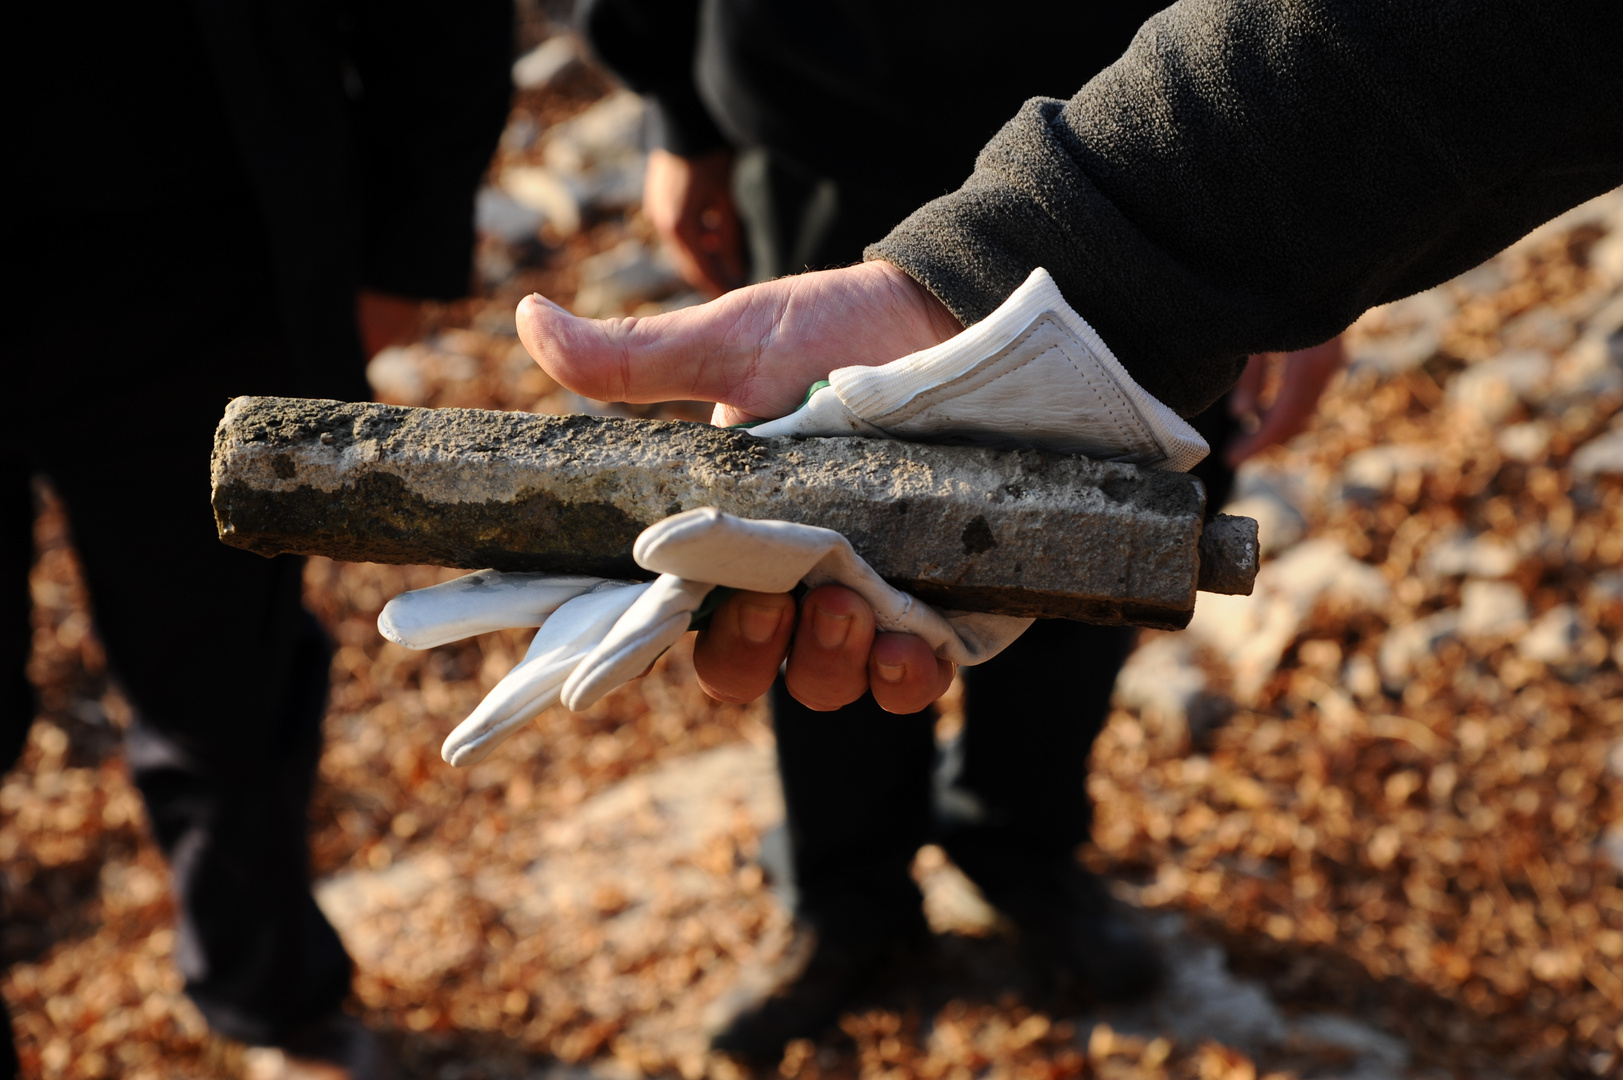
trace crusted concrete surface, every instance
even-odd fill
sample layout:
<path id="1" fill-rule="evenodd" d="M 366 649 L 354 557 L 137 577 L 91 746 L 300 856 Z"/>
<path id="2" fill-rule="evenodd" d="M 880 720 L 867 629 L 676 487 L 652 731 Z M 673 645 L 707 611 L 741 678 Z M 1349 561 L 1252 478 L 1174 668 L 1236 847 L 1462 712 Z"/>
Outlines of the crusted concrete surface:
<path id="1" fill-rule="evenodd" d="M 698 424 L 265 398 L 240 398 L 230 404 L 217 432 L 213 462 L 213 504 L 222 541 L 266 556 L 288 552 L 359 561 L 644 576 L 629 556 L 639 531 L 670 514 L 705 505 L 744 517 L 771 517 L 837 528 L 887 581 L 947 608 L 1177 628 L 1191 617 L 1198 576 L 1233 582 L 1247 578 L 1247 567 L 1216 568 L 1237 549 L 1231 543 L 1200 549 L 1204 491 L 1190 476 L 1038 452 L 845 439 L 767 439 Z"/>

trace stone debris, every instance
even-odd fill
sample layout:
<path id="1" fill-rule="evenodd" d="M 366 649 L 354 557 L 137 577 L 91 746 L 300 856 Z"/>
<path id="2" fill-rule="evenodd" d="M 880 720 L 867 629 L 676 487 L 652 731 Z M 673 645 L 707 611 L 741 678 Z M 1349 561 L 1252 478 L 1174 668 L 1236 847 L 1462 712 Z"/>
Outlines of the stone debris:
<path id="1" fill-rule="evenodd" d="M 317 897 L 351 951 L 368 971 L 403 989 L 421 985 L 437 962 L 443 971 L 459 966 L 451 952 L 477 946 L 477 926 L 458 934 L 446 919 L 486 904 L 499 913 L 503 928 L 521 938 L 545 937 L 559 925 L 583 920 L 596 924 L 595 954 L 615 958 L 635 956 L 664 934 L 659 924 L 673 913 L 726 902 L 730 884 L 711 869 L 709 852 L 740 834 L 762 837 L 782 820 L 772 749 L 765 745 L 742 743 L 671 760 L 652 772 L 622 780 L 541 829 L 538 857 L 525 869 L 491 869 L 461 878 L 447 859 L 429 851 L 378 870 L 348 870 L 318 884 Z M 1404 1041 L 1350 1015 L 1330 1013 L 1285 1014 L 1262 983 L 1232 974 L 1223 948 L 1193 934 L 1183 916 L 1162 914 L 1149 922 L 1170 966 L 1165 987 L 1142 1004 L 1053 1015 L 1052 1023 L 1067 1025 L 1084 1045 L 1100 1029 L 1134 1040 L 1165 1038 L 1193 1047 L 1212 1041 L 1260 1059 L 1289 1056 L 1300 1076 L 1398 1080 L 1412 1057 Z M 683 1000 L 656 1002 L 642 1018 L 629 1018 L 624 1037 L 654 1046 L 665 1060 L 703 1060 L 703 1024 L 691 1018 L 713 1013 L 733 995 L 727 981 L 702 975 Z M 915 868 L 932 928 L 939 934 L 984 938 L 1004 932 L 997 914 L 936 846 L 923 849 Z M 641 997 L 637 971 L 603 967 L 589 993 L 607 1013 Z M 780 908 L 771 917 L 780 936 L 788 914 Z M 944 962 L 952 969 L 954 950 L 949 937 Z"/>
<path id="2" fill-rule="evenodd" d="M 1496 446 L 1506 457 L 1525 463 L 1535 463 L 1541 461 L 1548 452 L 1552 438 L 1552 432 L 1549 425 L 1539 420 L 1506 426 L 1496 438 Z"/>
<path id="3" fill-rule="evenodd" d="M 1252 596 L 1203 597 L 1188 632 L 1223 658 L 1233 676 L 1236 699 L 1244 703 L 1262 689 L 1306 621 L 1322 601 L 1348 612 L 1378 610 L 1385 604 L 1391 589 L 1376 569 L 1353 558 L 1335 540 L 1317 539 L 1303 542 L 1278 559 L 1263 565 Z"/>
<path id="4" fill-rule="evenodd" d="M 1548 384 L 1553 366 L 1549 355 L 1542 351 L 1519 350 L 1470 366 L 1449 382 L 1447 396 L 1456 413 L 1472 422 L 1492 426 L 1502 423 L 1529 398 Z"/>
<path id="5" fill-rule="evenodd" d="M 429 341 L 406 346 L 385 348 L 367 364 L 366 379 L 379 400 L 404 405 L 420 405 L 430 400 L 435 386 L 468 382 L 480 373 L 480 362 L 476 358 Z"/>
<path id="6" fill-rule="evenodd" d="M 635 310 L 646 304 L 668 299 L 687 288 L 670 260 L 659 250 L 651 250 L 639 241 L 629 239 L 612 249 L 582 260 L 579 268 L 580 284 L 573 310 L 577 314 L 594 318 L 603 318 L 622 312 Z"/>
<path id="7" fill-rule="evenodd" d="M 1594 653 L 1594 648 L 1586 648 L 1594 639 L 1600 646 L 1598 660 L 1604 660 L 1605 654 L 1604 641 L 1597 638 L 1593 627 L 1575 604 L 1567 603 L 1558 605 L 1546 611 L 1516 643 L 1517 652 L 1524 658 L 1553 666 L 1566 666 L 1578 661 L 1586 653 Z"/>
<path id="8" fill-rule="evenodd" d="M 515 61 L 512 68 L 513 85 L 520 90 L 545 89 L 580 62 L 579 48 L 572 34 L 565 33 L 553 36 L 535 47 Z"/>
<path id="9" fill-rule="evenodd" d="M 1603 476 L 1623 476 L 1623 427 L 1598 437 L 1585 444 L 1573 455 L 1571 468 L 1576 477 L 1587 479 Z"/>
<path id="10" fill-rule="evenodd" d="M 542 224 L 551 218 L 545 210 L 521 203 L 509 193 L 486 185 L 477 192 L 475 204 L 475 221 L 478 232 L 492 235 L 509 244 L 513 244 L 534 238 Z"/>
<path id="11" fill-rule="evenodd" d="M 1474 536 L 1455 534 L 1430 547 L 1418 566 L 1422 573 L 1433 576 L 1465 576 L 1490 579 L 1505 577 L 1513 571 L 1520 561 L 1520 554 L 1513 544 L 1493 534 L 1481 534 Z"/>
<path id="12" fill-rule="evenodd" d="M 1425 470 L 1436 461 L 1436 451 L 1426 446 L 1381 443 L 1358 452 L 1346 458 L 1341 470 L 1341 497 L 1348 500 L 1370 502 L 1390 493 L 1402 482 L 1409 485 L 1418 484 Z"/>
<path id="13" fill-rule="evenodd" d="M 1529 615 L 1527 602 L 1520 588 L 1514 583 L 1494 581 L 1468 581 L 1461 586 L 1460 594 L 1462 602 L 1459 610 L 1458 631 L 1465 638 L 1488 639 L 1509 639 L 1525 630 Z"/>

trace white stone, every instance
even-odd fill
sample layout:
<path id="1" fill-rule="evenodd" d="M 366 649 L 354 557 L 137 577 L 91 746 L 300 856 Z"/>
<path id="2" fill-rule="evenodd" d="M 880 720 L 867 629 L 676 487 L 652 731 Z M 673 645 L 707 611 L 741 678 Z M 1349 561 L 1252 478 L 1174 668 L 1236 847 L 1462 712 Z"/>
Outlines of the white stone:
<path id="1" fill-rule="evenodd" d="M 1518 653 L 1525 658 L 1555 665 L 1571 663 L 1578 657 L 1579 648 L 1593 630 L 1573 604 L 1562 604 L 1544 613 L 1516 643 Z"/>
<path id="2" fill-rule="evenodd" d="M 392 404 L 419 405 L 427 402 L 433 384 L 452 384 L 476 378 L 480 371 L 480 363 L 472 357 L 436 348 L 426 342 L 381 350 L 368 364 L 365 376 L 378 399 Z"/>
<path id="3" fill-rule="evenodd" d="M 1134 651 L 1117 676 L 1114 693 L 1115 704 L 1123 708 L 1144 712 L 1154 712 L 1169 720 L 1181 723 L 1186 719 L 1189 706 L 1208 685 L 1206 674 L 1191 661 L 1191 640 L 1182 633 L 1152 636 Z"/>
<path id="4" fill-rule="evenodd" d="M 1574 332 L 1572 320 L 1566 313 L 1544 305 L 1536 305 L 1505 323 L 1499 333 L 1505 345 L 1514 349 L 1534 349 L 1550 354 L 1557 354 L 1572 341 Z"/>
<path id="5" fill-rule="evenodd" d="M 1507 636 L 1521 631 L 1526 625 L 1528 618 L 1527 603 L 1520 589 L 1512 583 L 1495 581 L 1468 581 L 1461 588 L 1461 606 L 1459 610 L 1459 632 L 1462 637 L 1474 639 L 1487 639 Z"/>
<path id="6" fill-rule="evenodd" d="M 1552 434 L 1547 424 L 1537 421 L 1510 425 L 1500 432 L 1496 439 L 1496 444 L 1502 454 L 1511 459 L 1526 463 L 1541 461 L 1547 454 Z"/>
<path id="7" fill-rule="evenodd" d="M 1595 575 L 1590 581 L 1586 589 L 1586 602 L 1599 606 L 1606 606 L 1623 600 L 1623 570 L 1606 570 Z"/>
<path id="8" fill-rule="evenodd" d="M 552 127 L 546 135 L 543 156 L 547 167 L 566 175 L 579 175 L 610 159 L 640 155 L 645 147 L 646 107 L 640 96 L 630 91 L 618 91 L 596 103 L 583 112 Z"/>
<path id="9" fill-rule="evenodd" d="M 1549 383 L 1553 366 L 1549 354 L 1536 350 L 1521 350 L 1507 353 L 1468 367 L 1456 375 L 1448 384 L 1447 397 L 1458 414 L 1492 425 L 1501 422 L 1526 400 L 1534 397 Z"/>
<path id="10" fill-rule="evenodd" d="M 1259 547 L 1262 555 L 1266 557 L 1279 554 L 1299 541 L 1306 531 L 1307 523 L 1301 513 L 1276 491 L 1260 491 L 1255 494 L 1234 501 L 1224 508 L 1224 513 L 1253 518 L 1258 522 Z"/>
<path id="11" fill-rule="evenodd" d="M 560 34 L 546 40 L 515 61 L 512 67 L 512 81 L 516 88 L 525 90 L 545 88 L 579 62 L 579 52 L 573 37 L 568 34 Z"/>
<path id="12" fill-rule="evenodd" d="M 485 186 L 478 191 L 475 202 L 475 221 L 478 232 L 496 236 L 510 244 L 533 238 L 546 219 L 546 215 L 529 206 L 520 203 L 508 193 L 496 188 Z"/>
<path id="13" fill-rule="evenodd" d="M 1301 627 L 1321 600 L 1331 600 L 1351 610 L 1378 610 L 1389 598 L 1390 590 L 1379 569 L 1352 558 L 1338 542 L 1324 537 L 1307 540 L 1260 569 L 1253 594 L 1249 597 L 1202 594 L 1187 632 L 1223 657 L 1233 673 L 1236 700 L 1250 701 L 1268 680 Z"/>
<path id="14" fill-rule="evenodd" d="M 560 235 L 568 236 L 580 231 L 582 216 L 582 202 L 574 187 L 547 169 L 539 166 L 515 166 L 502 170 L 498 179 L 502 189 L 519 205 L 541 215 Z"/>
<path id="15" fill-rule="evenodd" d="M 1579 448 L 1572 457 L 1571 464 L 1573 475 L 1578 478 L 1587 479 L 1597 476 L 1623 476 L 1623 429 L 1617 429 L 1589 441 Z"/>
<path id="16" fill-rule="evenodd" d="M 1602 834 L 1597 844 L 1597 853 L 1614 867 L 1618 872 L 1623 873 L 1623 822 L 1610 824 Z"/>
<path id="17" fill-rule="evenodd" d="M 1421 561 L 1420 568 L 1423 574 L 1438 576 L 1464 576 L 1487 579 L 1504 577 L 1516 568 L 1520 557 L 1515 547 L 1507 541 L 1490 534 L 1474 536 L 1459 534 L 1444 540 L 1428 552 Z"/>
<path id="18" fill-rule="evenodd" d="M 1322 1013 L 1305 1015 L 1296 1019 L 1292 1025 L 1291 1040 L 1294 1045 L 1309 1051 L 1317 1049 L 1338 1050 L 1353 1056 L 1357 1063 L 1354 1071 L 1343 1076 L 1373 1079 L 1378 1076 L 1398 1077 L 1405 1074 L 1411 1058 L 1409 1047 L 1403 1041 L 1360 1020 L 1346 1016 Z"/>
<path id="19" fill-rule="evenodd" d="M 1368 336 L 1354 341 L 1349 350 L 1349 366 L 1356 368 L 1368 368 L 1388 377 L 1416 368 L 1436 353 L 1440 345 L 1440 335 L 1436 326 L 1427 324 L 1404 332 Z"/>
<path id="20" fill-rule="evenodd" d="M 1580 404 L 1591 404 L 1594 399 L 1623 392 L 1623 333 L 1612 327 L 1604 329 L 1591 329 L 1579 338 L 1560 358 L 1551 377 L 1551 393 L 1547 408 L 1558 409 Z M 1609 306 L 1602 314 L 1609 317 L 1612 307 L 1623 308 L 1623 304 Z"/>
<path id="21" fill-rule="evenodd" d="M 663 253 L 634 239 L 628 239 L 614 248 L 582 260 L 579 266 L 580 280 L 573 311 L 582 316 L 600 318 L 623 313 L 642 303 L 661 299 L 677 292 L 684 285 L 681 277 Z"/>
<path id="22" fill-rule="evenodd" d="M 1383 683 L 1392 690 L 1399 690 L 1407 680 L 1415 665 L 1421 658 L 1433 654 L 1440 643 L 1457 632 L 1460 619 L 1459 609 L 1447 609 L 1416 620 L 1393 627 L 1382 639 L 1377 658 L 1377 665 Z"/>
<path id="23" fill-rule="evenodd" d="M 1341 475 L 1342 497 L 1367 500 L 1387 493 L 1402 475 L 1426 470 L 1436 459 L 1436 451 L 1428 447 L 1409 444 L 1382 444 L 1367 448 L 1349 456 L 1343 464 Z"/>
<path id="24" fill-rule="evenodd" d="M 499 142 L 499 150 L 508 153 L 520 153 L 530 148 L 540 135 L 541 127 L 532 117 L 524 113 L 515 113 L 510 118 L 508 123 L 504 129 Z"/>

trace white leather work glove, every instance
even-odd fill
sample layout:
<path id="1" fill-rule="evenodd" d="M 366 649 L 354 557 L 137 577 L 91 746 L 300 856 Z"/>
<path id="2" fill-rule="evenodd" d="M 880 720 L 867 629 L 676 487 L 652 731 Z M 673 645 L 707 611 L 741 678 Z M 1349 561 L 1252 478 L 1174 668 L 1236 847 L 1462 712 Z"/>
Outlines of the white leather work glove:
<path id="1" fill-rule="evenodd" d="M 842 584 L 859 593 L 874 608 L 878 629 L 919 635 L 942 657 L 964 665 L 988 660 L 1026 629 L 1033 620 L 981 614 L 945 615 L 886 584 L 837 531 L 781 521 L 750 521 L 701 507 L 663 520 L 643 532 L 634 545 L 634 558 L 643 567 L 661 574 L 653 582 L 635 583 L 591 577 L 483 571 L 393 598 L 379 616 L 380 633 L 407 648 L 423 649 L 502 628 L 540 627 L 524 658 L 447 738 L 441 756 L 455 767 L 475 764 L 534 715 L 558 702 L 581 711 L 640 674 L 709 611 L 706 603 L 717 586 L 763 592 L 789 592 L 798 585 Z"/>
<path id="2" fill-rule="evenodd" d="M 749 426 L 759 436 L 862 436 L 924 442 L 948 442 L 1049 449 L 1184 473 L 1210 453 L 1208 444 L 1187 422 L 1137 384 L 1098 335 L 1069 305 L 1047 271 L 1040 267 L 990 316 L 945 342 L 881 366 L 836 368 L 824 383 L 814 384 L 801 408 L 785 417 Z"/>

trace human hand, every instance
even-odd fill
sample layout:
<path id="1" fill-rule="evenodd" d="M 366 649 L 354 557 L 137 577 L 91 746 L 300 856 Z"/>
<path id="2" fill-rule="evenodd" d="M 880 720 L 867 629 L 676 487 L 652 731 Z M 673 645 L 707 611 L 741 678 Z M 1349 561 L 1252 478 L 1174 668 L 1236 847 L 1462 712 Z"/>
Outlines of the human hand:
<path id="1" fill-rule="evenodd" d="M 1312 420 L 1325 387 L 1346 361 L 1340 336 L 1324 344 L 1310 349 L 1284 354 L 1257 354 L 1252 356 L 1239 382 L 1230 394 L 1228 408 L 1237 417 L 1254 417 L 1258 423 L 1255 429 L 1234 439 L 1224 450 L 1225 460 L 1232 469 L 1269 447 L 1285 443 L 1305 429 Z M 1280 362 L 1284 365 L 1280 385 L 1272 403 L 1264 408 L 1261 403 L 1263 388 L 1272 365 Z"/>
<path id="2" fill-rule="evenodd" d="M 356 323 L 365 356 L 369 359 L 386 348 L 407 343 L 417 338 L 421 317 L 421 308 L 417 300 L 363 288 L 356 293 Z"/>
<path id="3" fill-rule="evenodd" d="M 882 364 L 950 339 L 964 328 L 940 301 L 892 264 L 876 261 L 840 269 L 792 276 L 735 290 L 709 303 L 652 316 L 604 320 L 581 319 L 535 293 L 518 304 L 516 320 L 521 340 L 548 374 L 565 387 L 591 399 L 637 403 L 685 399 L 717 402 L 712 422 L 722 426 L 785 415 L 799 406 L 809 386 L 840 366 Z"/>
<path id="4" fill-rule="evenodd" d="M 689 284 L 713 298 L 745 283 L 745 266 L 743 238 L 731 188 L 733 153 L 724 149 L 688 158 L 660 149 L 650 151 L 644 179 L 643 212 L 673 258 L 680 273 Z"/>

